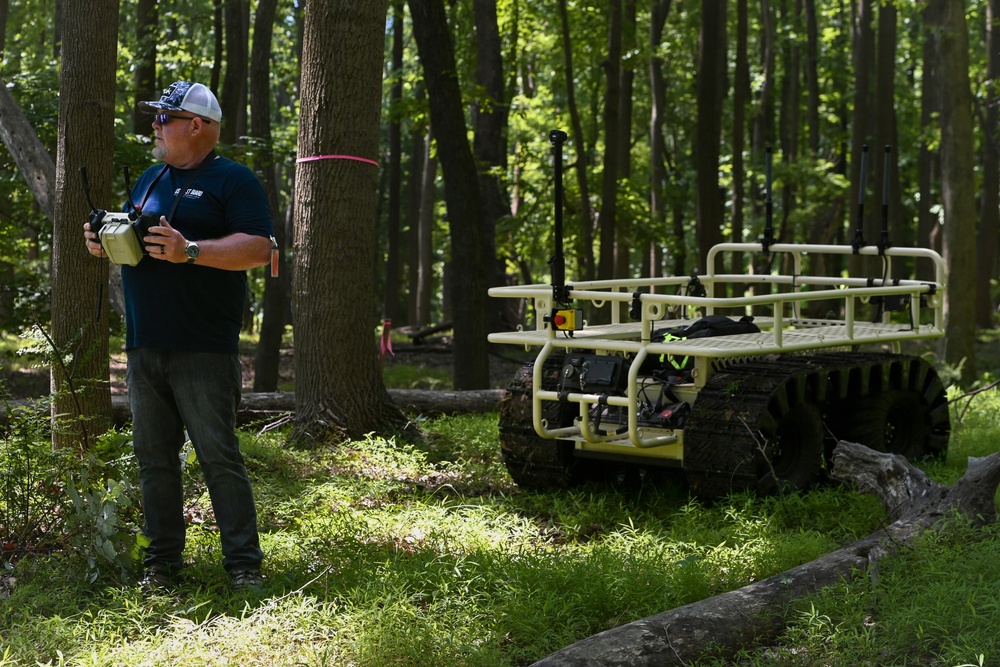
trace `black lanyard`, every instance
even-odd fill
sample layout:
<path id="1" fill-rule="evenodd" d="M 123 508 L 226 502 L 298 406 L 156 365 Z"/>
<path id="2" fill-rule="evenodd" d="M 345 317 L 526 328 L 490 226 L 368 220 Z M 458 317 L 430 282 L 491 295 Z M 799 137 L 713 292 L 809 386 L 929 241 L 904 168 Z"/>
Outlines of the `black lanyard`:
<path id="1" fill-rule="evenodd" d="M 198 166 L 186 181 L 184 185 L 176 194 L 167 219 L 169 223 L 172 220 L 180 201 L 194 183 L 197 178 L 217 156 L 213 149 Z M 163 175 L 171 166 L 165 163 L 159 172 L 148 187 L 143 197 L 142 201 L 137 208 L 138 211 L 142 211 L 147 200 L 158 182 Z"/>

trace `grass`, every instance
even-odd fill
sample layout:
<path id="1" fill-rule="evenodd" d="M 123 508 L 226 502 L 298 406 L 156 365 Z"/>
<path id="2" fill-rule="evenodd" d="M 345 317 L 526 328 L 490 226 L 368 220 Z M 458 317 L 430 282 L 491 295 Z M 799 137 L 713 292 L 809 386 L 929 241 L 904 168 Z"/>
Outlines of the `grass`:
<path id="1" fill-rule="evenodd" d="M 495 415 L 439 418 L 422 424 L 431 437 L 416 445 L 370 438 L 329 451 L 301 451 L 285 446 L 280 432 L 241 434 L 257 497 L 268 580 L 262 593 L 233 593 L 226 584 L 209 503 L 195 464 L 189 467 L 188 583 L 171 593 L 146 597 L 133 583 L 106 575 L 88 584 L 84 565 L 68 553 L 20 558 L 7 573 L 17 579 L 0 605 L 0 666 L 69 665 L 317 665 L 498 666 L 525 665 L 592 633 L 749 583 L 807 561 L 874 530 L 884 515 L 876 499 L 833 487 L 781 498 L 758 498 L 741 493 L 709 506 L 689 498 L 682 485 L 661 484 L 632 488 L 587 487 L 561 492 L 534 493 L 518 490 L 499 462 Z M 997 530 L 958 529 L 945 536 L 927 536 L 919 549 L 885 561 L 876 584 L 861 580 L 829 589 L 795 608 L 789 629 L 776 646 L 746 652 L 739 660 L 746 665 L 921 665 L 996 664 L 1000 656 L 995 629 L 1000 621 L 1000 543 Z M 949 482 L 964 472 L 966 456 L 986 454 L 996 437 L 995 417 L 1000 401 L 994 392 L 977 396 L 956 430 L 948 460 L 927 467 L 934 477 Z"/>

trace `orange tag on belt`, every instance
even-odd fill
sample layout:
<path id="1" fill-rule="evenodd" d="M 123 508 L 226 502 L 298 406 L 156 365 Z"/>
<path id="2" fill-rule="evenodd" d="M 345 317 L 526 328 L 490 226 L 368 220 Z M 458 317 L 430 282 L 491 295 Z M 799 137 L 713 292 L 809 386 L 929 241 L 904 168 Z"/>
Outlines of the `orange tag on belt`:
<path id="1" fill-rule="evenodd" d="M 279 248 L 274 248 L 271 253 L 271 257 L 270 266 L 271 277 L 276 278 L 279 274 Z"/>

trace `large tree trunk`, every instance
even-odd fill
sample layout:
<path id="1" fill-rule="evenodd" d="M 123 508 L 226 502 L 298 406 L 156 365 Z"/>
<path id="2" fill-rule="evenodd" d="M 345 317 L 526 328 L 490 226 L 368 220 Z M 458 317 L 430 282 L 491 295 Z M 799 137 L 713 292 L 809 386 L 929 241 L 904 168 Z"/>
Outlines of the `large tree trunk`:
<path id="1" fill-rule="evenodd" d="M 953 487 L 943 487 L 900 456 L 877 452 L 861 445 L 842 441 L 834 451 L 832 475 L 853 484 L 862 492 L 878 494 L 888 513 L 889 525 L 852 544 L 789 571 L 724 594 L 624 625 L 584 639 L 535 663 L 535 667 L 661 667 L 686 664 L 703 658 L 730 656 L 745 645 L 773 640 L 784 628 L 790 602 L 865 571 L 876 577 L 879 559 L 896 548 L 913 545 L 915 538 L 929 529 L 948 525 L 939 521 L 953 510 L 980 526 L 997 520 L 994 498 L 1000 478 L 1000 453 L 979 459 L 970 459 L 968 471 Z"/>
<path id="2" fill-rule="evenodd" d="M 449 296 L 455 327 L 454 350 L 454 384 L 457 389 L 480 389 L 488 386 L 487 305 L 488 275 L 493 265 L 492 259 L 484 256 L 485 243 L 483 236 L 481 196 L 476 165 L 469 145 L 452 39 L 443 0 L 409 0 L 414 32 L 428 92 L 431 120 L 443 174 L 451 240 L 450 276 L 454 282 L 445 293 Z"/>
<path id="3" fill-rule="evenodd" d="M 278 0 L 259 0 L 255 16 L 254 41 L 251 56 L 250 81 L 250 99 L 252 111 L 250 135 L 259 140 L 254 169 L 264 189 L 274 221 L 274 234 L 276 245 L 277 274 L 267 268 L 265 275 L 262 318 L 258 346 L 255 354 L 253 387 L 255 391 L 275 391 L 278 385 L 280 350 L 285 328 L 288 303 L 284 274 L 287 269 L 285 260 L 286 236 L 280 210 L 277 179 L 271 129 L 270 62 L 273 30 Z"/>
<path id="4" fill-rule="evenodd" d="M 404 422 L 404 417 L 392 404 L 379 373 L 373 318 L 375 295 L 371 281 L 376 243 L 376 199 L 378 167 L 368 162 L 377 158 L 381 86 L 381 71 L 386 0 L 316 5 L 306 13 L 302 66 L 302 98 L 298 140 L 299 152 L 294 206 L 297 218 L 294 241 L 296 362 L 296 437 L 311 441 L 344 430 L 349 437 L 360 437 L 369 432 L 390 433 Z"/>
<path id="5" fill-rule="evenodd" d="M 107 302 L 108 263 L 89 256 L 82 239 L 82 224 L 89 208 L 79 172 L 86 165 L 95 200 L 108 208 L 114 208 L 111 192 L 115 177 L 113 165 L 115 77 L 118 12 L 118 0 L 96 0 L 91 3 L 68 3 L 65 17 L 74 27 L 63 42 L 60 81 L 55 216 L 52 255 L 52 342 L 54 346 L 51 381 L 54 398 L 52 405 L 53 428 L 52 439 L 54 447 L 89 447 L 110 425 L 111 418 Z"/>

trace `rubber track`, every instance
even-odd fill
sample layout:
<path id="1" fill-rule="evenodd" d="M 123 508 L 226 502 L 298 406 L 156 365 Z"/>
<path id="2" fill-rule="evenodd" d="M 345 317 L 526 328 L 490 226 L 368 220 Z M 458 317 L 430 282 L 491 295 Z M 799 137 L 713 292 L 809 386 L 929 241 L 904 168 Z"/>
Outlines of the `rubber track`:
<path id="1" fill-rule="evenodd" d="M 767 471 L 767 463 L 761 451 L 762 432 L 773 433 L 776 420 L 799 404 L 809 401 L 827 406 L 858 399 L 891 388 L 903 388 L 920 393 L 930 407 L 935 433 L 932 449 L 943 448 L 950 429 L 943 387 L 932 368 L 920 359 L 893 354 L 852 352 L 763 358 L 735 365 L 716 373 L 699 393 L 684 432 L 684 467 L 693 492 L 697 495 L 712 497 L 739 490 L 758 488 L 758 481 Z"/>
<path id="2" fill-rule="evenodd" d="M 573 442 L 540 438 L 533 428 L 532 405 L 533 362 L 529 362 L 518 371 L 500 403 L 499 438 L 503 462 L 514 480 L 519 486 L 532 489 L 563 488 L 572 483 L 569 471 L 573 461 Z M 564 356 L 554 353 L 548 357 L 543 368 L 543 389 L 557 388 Z M 548 401 L 543 404 L 546 418 L 551 425 L 559 424 L 566 419 L 571 406 Z"/>

